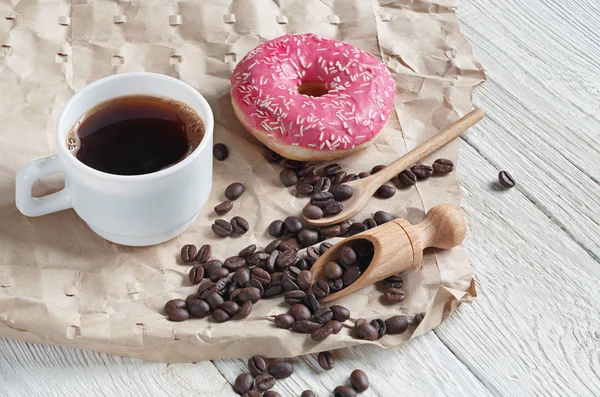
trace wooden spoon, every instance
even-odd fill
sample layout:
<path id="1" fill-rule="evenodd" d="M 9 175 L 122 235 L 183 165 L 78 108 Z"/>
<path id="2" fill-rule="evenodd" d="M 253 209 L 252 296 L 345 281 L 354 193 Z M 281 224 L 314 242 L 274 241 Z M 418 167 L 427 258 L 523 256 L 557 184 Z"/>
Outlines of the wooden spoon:
<path id="1" fill-rule="evenodd" d="M 382 170 L 369 177 L 346 183 L 344 184 L 351 186 L 353 190 L 353 194 L 351 198 L 343 202 L 343 209 L 339 214 L 318 219 L 309 219 L 304 217 L 305 221 L 309 224 L 320 227 L 336 224 L 350 218 L 359 212 L 380 187 L 395 176 L 426 156 L 430 154 L 456 137 L 479 121 L 484 118 L 484 110 L 476 108 L 453 124 L 429 139 L 394 162 Z"/>
<path id="2" fill-rule="evenodd" d="M 347 246 L 354 246 L 361 243 L 371 243 L 374 249 L 374 253 L 370 263 L 362 275 L 346 288 L 322 298 L 321 301 L 326 302 L 337 299 L 403 271 L 419 265 L 422 260 L 424 248 L 433 247 L 448 249 L 459 245 L 465 238 L 467 229 L 466 222 L 460 210 L 453 206 L 447 204 L 434 207 L 427 212 L 422 223 L 413 225 L 404 219 L 399 218 L 343 240 L 329 248 L 323 255 L 319 257 L 312 267 L 313 280 L 317 281 L 325 278 L 324 268 L 329 261 L 338 261 L 341 249 Z"/>

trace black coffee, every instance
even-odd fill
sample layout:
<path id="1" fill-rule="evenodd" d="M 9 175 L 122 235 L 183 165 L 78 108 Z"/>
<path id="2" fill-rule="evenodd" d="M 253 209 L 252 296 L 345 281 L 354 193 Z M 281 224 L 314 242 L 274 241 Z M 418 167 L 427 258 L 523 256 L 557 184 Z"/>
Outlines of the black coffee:
<path id="1" fill-rule="evenodd" d="M 92 109 L 79 119 L 67 137 L 67 147 L 81 162 L 99 171 L 119 175 L 140 175 L 156 172 L 177 163 L 189 155 L 200 143 L 204 134 L 204 125 L 199 115 L 192 109 L 181 102 L 159 97 L 137 95 L 116 98 L 103 103 Z"/>

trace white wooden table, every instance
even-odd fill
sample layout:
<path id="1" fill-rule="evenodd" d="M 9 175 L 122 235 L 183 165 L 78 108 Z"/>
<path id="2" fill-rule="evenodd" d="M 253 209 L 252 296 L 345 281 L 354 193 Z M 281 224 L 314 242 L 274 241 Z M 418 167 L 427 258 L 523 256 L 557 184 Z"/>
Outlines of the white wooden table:
<path id="1" fill-rule="evenodd" d="M 464 306 L 439 328 L 402 347 L 390 350 L 362 347 L 337 352 L 338 363 L 332 372 L 317 371 L 316 357 L 298 358 L 295 375 L 275 387 L 284 396 L 298 396 L 303 389 L 311 388 L 320 396 L 328 396 L 335 386 L 344 382 L 353 368 L 362 368 L 368 373 L 372 386 L 365 396 L 600 396 L 600 175 L 600 4 L 595 0 L 465 0 L 459 11 L 463 31 L 487 71 L 488 81 L 475 91 L 475 104 L 485 109 L 489 117 L 462 137 L 458 173 L 462 186 L 464 211 L 471 226 L 465 246 L 478 273 L 480 299 L 471 306 Z M 235 396 L 230 385 L 246 364 L 236 360 L 166 365 L 58 347 L 33 345 L 0 338 L 0 396 L 160 396 L 164 395 Z M 517 188 L 498 192 L 493 185 L 498 171 L 508 169 L 517 180 Z"/>

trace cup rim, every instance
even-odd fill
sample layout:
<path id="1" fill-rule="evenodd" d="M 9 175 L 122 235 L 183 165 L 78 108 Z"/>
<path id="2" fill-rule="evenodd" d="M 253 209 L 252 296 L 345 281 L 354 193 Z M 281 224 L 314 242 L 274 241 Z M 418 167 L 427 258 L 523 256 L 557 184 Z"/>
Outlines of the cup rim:
<path id="1" fill-rule="evenodd" d="M 214 122 L 214 117 L 212 109 L 202 94 L 190 85 L 178 79 L 162 74 L 147 72 L 127 72 L 108 76 L 97 80 L 89 84 L 70 98 L 62 109 L 58 118 L 56 135 L 59 152 L 66 158 L 70 165 L 79 169 L 91 176 L 109 180 L 134 182 L 152 180 L 166 177 L 177 172 L 195 160 L 211 141 L 209 134 L 213 134 Z M 196 96 L 206 117 L 201 117 L 204 123 L 205 129 L 204 135 L 200 143 L 191 154 L 181 161 L 165 169 L 146 174 L 136 175 L 120 175 L 103 172 L 95 169 L 85 164 L 80 161 L 68 151 L 61 133 L 64 116 L 75 102 L 86 93 L 100 85 L 110 81 L 127 79 L 136 77 L 148 77 L 165 80 L 172 84 L 178 85 L 182 89 L 187 91 Z"/>

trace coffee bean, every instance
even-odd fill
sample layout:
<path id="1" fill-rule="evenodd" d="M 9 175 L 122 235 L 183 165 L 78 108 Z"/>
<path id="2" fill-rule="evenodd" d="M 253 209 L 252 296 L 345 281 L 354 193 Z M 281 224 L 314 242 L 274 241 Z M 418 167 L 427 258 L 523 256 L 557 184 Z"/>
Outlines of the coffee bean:
<path id="1" fill-rule="evenodd" d="M 254 385 L 254 380 L 253 376 L 249 373 L 241 373 L 236 379 L 233 387 L 235 392 L 241 395 L 248 392 L 253 389 Z"/>
<path id="2" fill-rule="evenodd" d="M 236 318 L 240 319 L 244 319 L 248 317 L 251 312 L 253 307 L 253 303 L 251 301 L 247 301 L 243 303 L 238 312 Z"/>
<path id="3" fill-rule="evenodd" d="M 259 282 L 262 286 L 266 286 L 270 283 L 271 279 L 271 277 L 269 273 L 263 269 L 257 267 L 253 269 L 251 274 L 251 278 Z"/>
<path id="4" fill-rule="evenodd" d="M 319 365 L 322 369 L 326 370 L 330 370 L 334 368 L 335 364 L 335 360 L 333 356 L 330 352 L 326 351 L 319 353 L 317 359 Z"/>
<path id="5" fill-rule="evenodd" d="M 240 309 L 239 305 L 235 302 L 231 301 L 226 301 L 221 305 L 220 309 L 226 312 L 229 316 L 233 317 L 234 316 L 238 313 Z"/>
<path id="6" fill-rule="evenodd" d="M 376 165 L 378 166 L 374 166 L 371 171 L 371 174 L 375 174 L 380 171 L 387 167 L 384 165 Z"/>
<path id="7" fill-rule="evenodd" d="M 188 311 L 184 309 L 173 309 L 168 315 L 168 319 L 171 321 L 177 322 L 184 321 L 190 318 L 190 315 Z"/>
<path id="8" fill-rule="evenodd" d="M 165 304 L 165 310 L 168 315 L 171 311 L 178 309 L 185 309 L 186 307 L 186 303 L 184 300 L 180 299 L 172 299 Z"/>
<path id="9" fill-rule="evenodd" d="M 276 220 L 270 223 L 268 230 L 270 235 L 274 237 L 279 237 L 283 235 L 284 229 L 284 225 L 283 221 L 279 220 Z"/>
<path id="10" fill-rule="evenodd" d="M 274 320 L 275 324 L 278 328 L 287 329 L 291 328 L 294 324 L 295 320 L 293 316 L 289 314 L 280 314 L 276 316 Z"/>
<path id="11" fill-rule="evenodd" d="M 302 229 L 303 228 L 302 224 L 298 218 L 293 216 L 290 216 L 285 219 L 283 223 L 284 223 L 285 231 L 287 236 L 294 236 L 299 233 Z"/>
<path id="12" fill-rule="evenodd" d="M 252 301 L 250 302 L 255 303 L 260 299 L 261 295 L 261 291 L 258 288 L 254 287 L 244 287 L 240 292 L 238 296 L 238 299 L 243 303 L 247 301 Z"/>
<path id="13" fill-rule="evenodd" d="M 276 265 L 282 268 L 293 265 L 296 262 L 297 258 L 297 254 L 295 250 L 291 249 L 287 249 L 279 254 L 276 261 Z"/>
<path id="14" fill-rule="evenodd" d="M 282 397 L 279 393 L 271 390 L 269 390 L 264 393 L 262 397 Z"/>
<path id="15" fill-rule="evenodd" d="M 356 397 L 356 391 L 352 388 L 348 386 L 338 386 L 334 389 L 333 393 L 334 397 Z"/>
<path id="16" fill-rule="evenodd" d="M 300 250 L 301 246 L 297 239 L 298 238 L 289 238 L 289 239 L 283 242 L 280 246 L 280 250 L 284 250 L 291 249 L 295 250 L 296 252 Z"/>
<path id="17" fill-rule="evenodd" d="M 395 316 L 388 318 L 385 322 L 386 328 L 388 334 L 400 334 L 406 331 L 409 325 L 407 317 L 402 315 Z"/>
<path id="18" fill-rule="evenodd" d="M 228 157 L 229 153 L 227 146 L 221 143 L 218 143 L 213 146 L 213 155 L 217 160 L 222 161 L 226 159 Z"/>
<path id="19" fill-rule="evenodd" d="M 336 201 L 333 201 L 326 205 L 323 211 L 325 217 L 326 216 L 331 216 L 336 215 L 342 212 L 343 208 L 343 206 L 340 202 Z"/>
<path id="20" fill-rule="evenodd" d="M 397 175 L 400 182 L 403 186 L 410 186 L 414 185 L 417 181 L 417 176 L 410 170 L 406 170 Z"/>
<path id="21" fill-rule="evenodd" d="M 346 247 L 341 248 L 339 262 L 340 260 L 341 265 L 347 268 L 357 263 L 357 255 L 355 251 L 352 247 L 346 246 Z"/>
<path id="22" fill-rule="evenodd" d="M 328 308 L 326 307 L 322 307 L 314 313 L 314 321 L 315 321 L 321 324 L 325 324 L 330 321 L 331 321 L 333 316 L 333 312 Z"/>
<path id="23" fill-rule="evenodd" d="M 265 290 L 263 297 L 268 298 L 280 295 L 283 291 L 282 285 L 280 280 L 272 280 L 272 281 L 269 285 Z"/>
<path id="24" fill-rule="evenodd" d="M 320 255 L 318 248 L 314 247 L 308 247 L 306 251 L 306 253 L 309 258 L 318 259 L 318 258 Z"/>
<path id="25" fill-rule="evenodd" d="M 269 149 L 267 151 L 267 158 L 268 162 L 273 163 L 278 163 L 284 158 L 277 153 Z"/>
<path id="26" fill-rule="evenodd" d="M 303 391 L 300 397 L 317 397 L 315 393 L 311 390 L 307 390 Z"/>
<path id="27" fill-rule="evenodd" d="M 257 376 L 255 380 L 255 384 L 257 389 L 262 392 L 263 392 L 272 388 L 275 384 L 275 378 L 269 374 L 262 374 L 258 376 Z"/>
<path id="28" fill-rule="evenodd" d="M 360 179 L 363 179 L 368 177 L 372 174 L 369 172 L 360 172 L 358 175 Z"/>
<path id="29" fill-rule="evenodd" d="M 301 270 L 309 270 L 310 267 L 306 259 L 301 259 L 296 262 L 295 265 L 297 267 Z"/>
<path id="30" fill-rule="evenodd" d="M 278 250 L 273 250 L 268 257 L 268 259 L 260 266 L 262 267 L 267 271 L 271 273 L 274 272 L 275 268 L 276 261 L 280 253 Z"/>
<path id="31" fill-rule="evenodd" d="M 501 171 L 498 175 L 498 180 L 501 186 L 506 189 L 513 188 L 516 184 L 514 178 L 506 171 Z"/>
<path id="32" fill-rule="evenodd" d="M 422 165 L 415 165 L 410 168 L 410 171 L 416 176 L 418 180 L 421 180 L 429 178 L 433 173 L 433 167 L 426 165 L 424 165 L 420 164 Z"/>
<path id="33" fill-rule="evenodd" d="M 310 246 L 317 243 L 319 240 L 319 231 L 314 229 L 304 229 L 298 233 L 297 238 L 298 241 L 303 247 Z"/>
<path id="34" fill-rule="evenodd" d="M 359 278 L 361 274 L 361 269 L 357 266 L 353 266 L 344 272 L 342 279 L 344 287 L 347 287 Z"/>
<path id="35" fill-rule="evenodd" d="M 310 313 L 315 313 L 320 307 L 318 300 L 315 295 L 311 292 L 307 292 L 305 297 L 303 301 L 303 304 L 312 312 Z"/>
<path id="36" fill-rule="evenodd" d="M 249 282 L 246 285 L 246 287 L 250 287 L 258 289 L 261 297 L 263 296 L 264 292 L 264 287 L 262 283 L 257 280 L 253 278 L 251 278 Z"/>
<path id="37" fill-rule="evenodd" d="M 223 263 L 219 260 L 213 259 L 215 260 L 210 260 L 206 262 L 201 265 L 204 269 L 205 273 L 206 274 L 210 269 L 223 266 Z"/>
<path id="38" fill-rule="evenodd" d="M 192 261 L 196 258 L 197 254 L 197 249 L 195 245 L 191 244 L 187 244 L 182 247 L 181 252 L 181 259 L 185 262 L 187 263 Z"/>
<path id="39" fill-rule="evenodd" d="M 320 328 L 313 331 L 312 331 L 311 335 L 311 339 L 314 341 L 319 342 L 324 340 L 330 336 L 333 332 L 333 328 L 331 326 L 325 325 Z"/>
<path id="40" fill-rule="evenodd" d="M 206 282 L 199 285 L 197 294 L 201 299 L 205 299 L 206 295 L 210 294 L 208 293 L 216 292 L 217 288 L 216 284 L 213 282 Z"/>
<path id="41" fill-rule="evenodd" d="M 304 216 L 308 219 L 321 219 L 323 216 L 323 210 L 320 208 L 314 205 L 309 205 L 305 206 L 302 212 Z"/>
<path id="42" fill-rule="evenodd" d="M 313 193 L 316 194 L 323 192 L 325 192 L 329 190 L 331 186 L 331 181 L 329 178 L 325 177 L 319 177 L 319 179 L 312 185 L 314 186 Z"/>
<path id="43" fill-rule="evenodd" d="M 401 289 L 397 288 L 390 288 L 386 290 L 385 295 L 386 300 L 390 302 L 400 302 L 404 300 L 405 299 L 405 295 L 403 291 Z"/>
<path id="44" fill-rule="evenodd" d="M 369 387 L 369 383 L 367 375 L 360 369 L 356 369 L 351 373 L 350 378 L 350 382 L 353 389 L 358 392 L 362 392 L 366 391 Z"/>
<path id="45" fill-rule="evenodd" d="M 329 286 L 324 280 L 320 280 L 313 284 L 311 288 L 311 292 L 318 298 L 322 298 L 328 295 L 329 295 Z"/>
<path id="46" fill-rule="evenodd" d="M 248 392 L 243 394 L 242 397 L 261 397 L 261 393 L 258 391 L 252 390 Z"/>
<path id="47" fill-rule="evenodd" d="M 329 193 L 331 193 L 336 201 L 343 201 L 348 199 L 352 197 L 353 195 L 353 190 L 351 186 L 343 184 L 336 184 L 329 189 Z"/>
<path id="48" fill-rule="evenodd" d="M 435 172 L 441 174 L 446 174 L 452 172 L 454 168 L 454 165 L 452 161 L 448 159 L 441 158 L 436 160 L 435 160 L 432 166 Z"/>
<path id="49" fill-rule="evenodd" d="M 254 356 L 248 360 L 248 368 L 251 374 L 256 377 L 264 373 L 266 373 L 267 369 L 267 364 L 265 358 L 261 356 Z"/>
<path id="50" fill-rule="evenodd" d="M 254 244 L 252 244 L 241 250 L 238 255 L 242 258 L 247 258 L 251 256 L 256 250 L 257 246 Z"/>
<path id="51" fill-rule="evenodd" d="M 217 292 L 212 292 L 208 293 L 205 300 L 209 305 L 212 311 L 220 307 L 224 302 L 224 300 L 222 296 Z"/>
<path id="52" fill-rule="evenodd" d="M 322 209 L 323 209 L 327 206 L 326 205 L 334 201 L 334 197 L 332 193 L 330 192 L 322 192 L 313 195 L 310 201 L 310 204 L 318 207 Z"/>
<path id="53" fill-rule="evenodd" d="M 347 177 L 347 173 L 345 171 L 341 171 L 337 173 L 336 173 L 332 180 L 332 185 L 337 185 L 341 184 L 343 180 Z"/>
<path id="54" fill-rule="evenodd" d="M 236 271 L 246 266 L 246 261 L 245 259 L 238 256 L 234 256 L 234 257 L 227 258 L 224 262 L 224 268 L 232 272 Z"/>
<path id="55" fill-rule="evenodd" d="M 345 307 L 339 305 L 335 305 L 330 307 L 331 312 L 332 311 L 333 315 L 332 319 L 340 322 L 344 322 L 350 318 L 350 314 L 349 310 Z"/>
<path id="56" fill-rule="evenodd" d="M 310 310 L 304 305 L 302 304 L 295 304 L 289 309 L 288 314 L 292 315 L 296 321 L 307 320 L 311 319 L 311 314 Z"/>
<path id="57" fill-rule="evenodd" d="M 394 288 L 402 288 L 404 284 L 402 278 L 398 276 L 394 275 L 384 279 L 382 283 L 385 289 Z"/>
<path id="58" fill-rule="evenodd" d="M 217 287 L 217 292 L 221 294 L 221 295 L 225 297 L 229 288 L 232 284 L 232 280 L 230 278 L 224 277 L 226 278 L 222 278 L 215 282 L 215 283 Z"/>
<path id="59" fill-rule="evenodd" d="M 333 280 L 331 279 L 327 279 L 325 280 L 329 286 L 330 290 L 330 293 L 332 293 L 340 291 L 343 287 L 343 282 L 341 278 L 338 278 Z"/>
<path id="60" fill-rule="evenodd" d="M 245 185 L 241 183 L 237 182 L 231 184 L 226 188 L 225 192 L 225 196 L 230 200 L 234 200 L 238 199 L 244 192 L 245 190 Z"/>
<path id="61" fill-rule="evenodd" d="M 281 283 L 283 279 L 283 273 L 281 272 L 273 272 L 271 275 L 271 284 L 275 282 L 277 282 Z"/>
<path id="62" fill-rule="evenodd" d="M 191 301 L 187 304 L 187 309 L 190 315 L 195 318 L 202 318 L 206 316 L 210 313 L 210 308 L 209 304 L 205 301 L 200 299 L 196 299 Z"/>
<path id="63" fill-rule="evenodd" d="M 341 182 L 342 184 L 360 179 L 360 177 L 356 174 L 347 174 L 342 180 Z"/>
<path id="64" fill-rule="evenodd" d="M 378 337 L 377 330 L 370 324 L 363 319 L 359 319 L 356 323 L 355 328 L 356 333 L 360 338 L 372 341 L 376 340 Z"/>
<path id="65" fill-rule="evenodd" d="M 207 244 L 203 244 L 198 250 L 198 252 L 195 259 L 196 261 L 197 262 L 201 264 L 205 263 L 209 260 L 212 253 L 212 249 L 211 245 Z"/>
<path id="66" fill-rule="evenodd" d="M 217 219 L 213 225 L 211 227 L 214 233 L 221 237 L 225 237 L 229 236 L 233 232 L 233 228 L 231 224 L 228 222 L 222 219 Z"/>
<path id="67" fill-rule="evenodd" d="M 196 293 L 192 293 L 186 297 L 185 302 L 187 305 L 190 301 L 194 300 L 199 299 L 199 295 Z"/>
<path id="68" fill-rule="evenodd" d="M 266 261 L 269 257 L 269 255 L 264 252 L 256 252 L 250 256 L 246 261 L 249 265 L 254 266 L 259 266 Z"/>
<path id="69" fill-rule="evenodd" d="M 297 173 L 290 169 L 283 169 L 280 173 L 279 177 L 282 184 L 287 187 L 295 185 L 298 183 L 298 178 L 296 174 Z"/>
<path id="70" fill-rule="evenodd" d="M 336 225 L 340 227 L 340 232 L 339 237 L 347 236 L 348 234 L 351 223 L 348 221 L 343 221 Z"/>
<path id="71" fill-rule="evenodd" d="M 234 216 L 230 222 L 232 226 L 233 232 L 233 233 L 238 234 L 245 234 L 249 229 L 249 224 L 244 218 L 239 216 Z"/>
<path id="72" fill-rule="evenodd" d="M 336 237 L 340 235 L 341 229 L 339 225 L 333 225 L 321 229 L 320 231 L 322 236 L 327 237 Z"/>
<path id="73" fill-rule="evenodd" d="M 214 211 L 219 215 L 223 215 L 229 212 L 233 207 L 233 201 L 229 200 L 227 200 L 223 202 L 214 207 Z"/>
<path id="74" fill-rule="evenodd" d="M 218 323 L 223 323 L 229 320 L 230 317 L 229 314 L 220 308 L 216 308 L 212 314 L 212 316 L 213 320 Z"/>
<path id="75" fill-rule="evenodd" d="M 301 270 L 298 268 L 294 266 L 287 266 L 283 271 L 283 279 L 287 278 L 291 280 L 296 281 L 299 274 L 300 274 Z"/>
<path id="76" fill-rule="evenodd" d="M 425 316 L 425 313 L 418 313 L 420 314 L 416 314 L 413 320 L 412 324 L 416 326 L 417 326 L 421 323 Z"/>
<path id="77" fill-rule="evenodd" d="M 339 264 L 335 262 L 332 261 L 325 264 L 325 273 L 326 277 L 333 280 L 341 277 L 343 273 L 343 270 Z"/>
<path id="78" fill-rule="evenodd" d="M 308 164 L 310 165 L 306 165 L 302 168 L 296 172 L 298 176 L 303 178 L 310 175 L 314 175 L 315 171 L 315 165 L 313 164 Z"/>
<path id="79" fill-rule="evenodd" d="M 192 284 L 199 284 L 202 280 L 204 277 L 204 268 L 201 266 L 193 266 L 189 273 L 189 279 Z"/>
<path id="80" fill-rule="evenodd" d="M 352 223 L 349 227 L 348 234 L 351 236 L 361 233 L 367 230 L 367 226 L 365 224 L 356 222 L 357 223 Z"/>
<path id="81" fill-rule="evenodd" d="M 323 242 L 319 247 L 319 251 L 321 255 L 325 253 L 328 249 L 332 247 L 333 244 L 329 242 Z"/>
<path id="82" fill-rule="evenodd" d="M 297 278 L 296 282 L 297 282 L 299 288 L 304 291 L 309 289 L 312 283 L 312 274 L 311 272 L 307 270 L 302 270 L 304 271 L 301 271 Z"/>
<path id="83" fill-rule="evenodd" d="M 393 220 L 393 217 L 388 213 L 384 211 L 378 211 L 374 214 L 373 219 L 376 221 L 377 225 L 381 225 Z"/>
<path id="84" fill-rule="evenodd" d="M 293 306 L 293 305 L 302 303 L 306 295 L 304 291 L 298 290 L 291 290 L 286 293 L 284 299 L 286 303 Z"/>
<path id="85" fill-rule="evenodd" d="M 292 375 L 294 371 L 294 368 L 291 362 L 287 361 L 272 361 L 268 366 L 268 373 L 277 379 L 283 379 L 288 377 Z"/>
<path id="86" fill-rule="evenodd" d="M 342 166 L 336 163 L 332 163 L 334 164 L 330 164 L 324 167 L 323 171 L 325 175 L 329 177 L 332 176 L 333 176 L 339 172 L 342 171 Z"/>
<path id="87" fill-rule="evenodd" d="M 310 184 L 314 186 L 317 181 L 324 178 L 313 173 L 306 176 L 302 179 L 302 182 Z"/>
<path id="88" fill-rule="evenodd" d="M 321 324 L 318 323 L 313 321 L 303 320 L 301 321 L 296 321 L 293 326 L 292 329 L 293 331 L 306 334 L 311 333 L 316 330 L 321 328 Z"/>
<path id="89" fill-rule="evenodd" d="M 384 321 L 380 319 L 375 319 L 370 322 L 370 325 L 374 327 L 377 331 L 378 337 L 378 340 L 386 334 L 386 325 Z"/>
<path id="90" fill-rule="evenodd" d="M 207 273 L 208 278 L 212 281 L 215 282 L 229 275 L 229 270 L 226 268 L 223 267 L 219 268 L 213 268 L 209 271 Z"/>
<path id="91" fill-rule="evenodd" d="M 307 183 L 301 182 L 296 185 L 296 190 L 299 195 L 308 196 L 312 195 L 314 190 L 314 189 L 313 185 Z"/>
<path id="92" fill-rule="evenodd" d="M 282 163 L 283 166 L 290 169 L 295 170 L 299 170 L 303 168 L 304 167 L 304 163 L 300 161 L 292 160 L 288 159 L 284 159 Z"/>
<path id="93" fill-rule="evenodd" d="M 327 325 L 331 326 L 333 330 L 333 334 L 337 334 L 338 333 L 342 330 L 343 326 L 341 322 L 335 320 L 331 320 L 325 325 Z"/>
<path id="94" fill-rule="evenodd" d="M 367 229 L 371 229 L 375 227 L 377 227 L 377 225 L 376 221 L 372 218 L 366 218 L 363 222 L 367 228 Z"/>
<path id="95" fill-rule="evenodd" d="M 379 189 L 377 189 L 376 194 L 379 198 L 388 199 L 386 198 L 391 198 L 396 193 L 396 189 L 394 187 L 387 185 L 382 185 Z"/>

